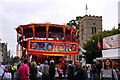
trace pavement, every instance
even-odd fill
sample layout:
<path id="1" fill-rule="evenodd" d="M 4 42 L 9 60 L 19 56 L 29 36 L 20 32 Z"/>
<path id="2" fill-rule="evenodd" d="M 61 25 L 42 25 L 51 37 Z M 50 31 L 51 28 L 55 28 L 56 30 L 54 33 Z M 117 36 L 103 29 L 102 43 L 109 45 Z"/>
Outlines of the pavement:
<path id="1" fill-rule="evenodd" d="M 60 80 L 59 77 L 56 77 L 55 80 Z M 68 80 L 68 79 L 63 77 L 62 80 Z"/>

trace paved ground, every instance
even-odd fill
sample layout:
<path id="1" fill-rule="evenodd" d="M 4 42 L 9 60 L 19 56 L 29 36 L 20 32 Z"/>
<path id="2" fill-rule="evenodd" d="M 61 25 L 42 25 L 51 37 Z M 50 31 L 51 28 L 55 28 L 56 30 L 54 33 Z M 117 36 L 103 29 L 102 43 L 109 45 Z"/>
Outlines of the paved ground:
<path id="1" fill-rule="evenodd" d="M 59 78 L 55 78 L 55 80 L 61 80 Z M 67 80 L 69 79 L 62 78 L 62 80 Z"/>

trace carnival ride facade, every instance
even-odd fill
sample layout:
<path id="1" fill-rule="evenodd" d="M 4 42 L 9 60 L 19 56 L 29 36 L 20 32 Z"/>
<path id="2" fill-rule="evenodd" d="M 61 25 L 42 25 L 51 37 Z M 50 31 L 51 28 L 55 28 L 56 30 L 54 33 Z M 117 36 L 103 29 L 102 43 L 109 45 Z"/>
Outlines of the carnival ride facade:
<path id="1" fill-rule="evenodd" d="M 38 24 L 34 23 L 35 24 L 20 25 L 20 26 L 16 28 L 17 34 L 17 41 L 16 56 L 19 56 L 19 54 L 22 59 L 23 59 L 27 57 L 30 57 L 32 54 L 33 60 L 34 58 L 37 62 L 39 61 L 47 59 L 45 58 L 49 58 L 51 57 L 55 59 L 57 57 L 63 57 L 68 55 L 69 56 L 78 54 L 78 39 L 77 35 L 78 37 L 77 31 L 73 28 L 75 27 L 64 25 L 54 24 L 46 23 L 42 23 Z"/>

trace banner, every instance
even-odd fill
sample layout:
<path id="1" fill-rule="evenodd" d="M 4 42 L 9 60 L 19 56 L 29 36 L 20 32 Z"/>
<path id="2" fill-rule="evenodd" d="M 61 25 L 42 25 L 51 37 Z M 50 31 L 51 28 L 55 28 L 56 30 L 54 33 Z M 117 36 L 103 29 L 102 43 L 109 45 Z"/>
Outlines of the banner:
<path id="1" fill-rule="evenodd" d="M 29 40 L 28 43 L 28 52 L 32 52 L 42 54 L 46 53 L 47 55 L 47 53 L 50 54 L 64 54 L 68 55 L 73 54 L 77 54 L 78 52 L 78 43 L 76 42 L 67 42 L 55 40 Z"/>

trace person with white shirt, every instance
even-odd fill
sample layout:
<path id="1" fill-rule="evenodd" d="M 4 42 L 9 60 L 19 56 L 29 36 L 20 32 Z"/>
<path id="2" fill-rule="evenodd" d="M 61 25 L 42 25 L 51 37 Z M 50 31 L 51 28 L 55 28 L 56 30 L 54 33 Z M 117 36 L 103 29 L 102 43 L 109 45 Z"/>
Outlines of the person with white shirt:
<path id="1" fill-rule="evenodd" d="M 39 71 L 42 73 L 43 72 L 44 64 L 45 63 L 41 62 L 40 65 Z"/>
<path id="2" fill-rule="evenodd" d="M 12 80 L 12 76 L 10 72 L 9 72 L 7 68 L 6 68 L 4 73 L 3 74 L 3 80 Z"/>
<path id="3" fill-rule="evenodd" d="M 0 63 L 0 80 L 2 79 L 2 76 L 4 72 L 5 67 Z"/>

